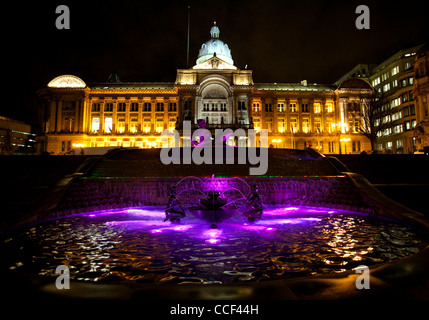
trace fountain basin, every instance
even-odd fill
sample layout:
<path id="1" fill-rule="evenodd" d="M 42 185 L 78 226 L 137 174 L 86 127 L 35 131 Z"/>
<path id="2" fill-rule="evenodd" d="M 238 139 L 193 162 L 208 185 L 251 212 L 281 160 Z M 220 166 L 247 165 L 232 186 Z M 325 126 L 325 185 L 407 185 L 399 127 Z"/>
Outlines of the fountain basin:
<path id="1" fill-rule="evenodd" d="M 23 272 L 46 278 L 56 279 L 55 268 L 59 265 L 69 266 L 72 281 L 80 283 L 142 283 L 155 285 L 196 283 L 201 284 L 254 283 L 295 278 L 334 275 L 351 272 L 360 265 L 376 266 L 409 257 L 424 249 L 428 243 L 427 238 L 416 230 L 391 221 L 353 212 L 320 208 L 279 206 L 267 208 L 263 220 L 250 224 L 239 214 L 226 221 L 219 223 L 217 229 L 210 229 L 210 223 L 188 216 L 179 224 L 162 222 L 163 208 L 134 208 L 82 214 L 51 220 L 15 231 L 2 240 L 0 248 L 4 257 L 0 265 L 2 272 Z"/>

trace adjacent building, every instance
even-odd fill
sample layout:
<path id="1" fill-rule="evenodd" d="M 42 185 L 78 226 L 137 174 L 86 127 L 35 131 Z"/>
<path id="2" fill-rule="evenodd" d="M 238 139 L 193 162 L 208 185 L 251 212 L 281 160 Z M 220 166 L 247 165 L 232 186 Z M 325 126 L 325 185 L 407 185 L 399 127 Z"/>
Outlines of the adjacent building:
<path id="1" fill-rule="evenodd" d="M 427 46 L 421 45 L 401 50 L 379 64 L 359 64 L 337 81 L 337 84 L 351 78 L 363 79 L 371 84 L 377 94 L 377 108 L 381 117 L 376 120 L 377 124 L 383 123 L 382 130 L 378 132 L 377 137 L 376 148 L 379 152 L 401 154 L 415 152 L 429 146 L 429 136 L 427 102 L 428 96 L 428 76 L 427 72 L 428 60 L 428 51 Z"/>
<path id="2" fill-rule="evenodd" d="M 33 150 L 36 140 L 36 135 L 32 133 L 31 126 L 21 121 L 1 116 L 0 117 L 0 154 L 5 155 L 10 155 L 15 153 L 26 154 L 32 153 L 35 151 Z"/>

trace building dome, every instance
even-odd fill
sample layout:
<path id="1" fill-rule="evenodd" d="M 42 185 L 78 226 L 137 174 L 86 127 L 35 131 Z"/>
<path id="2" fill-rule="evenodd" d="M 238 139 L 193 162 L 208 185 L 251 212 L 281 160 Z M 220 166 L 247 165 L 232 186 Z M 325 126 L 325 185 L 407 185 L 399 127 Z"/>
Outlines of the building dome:
<path id="1" fill-rule="evenodd" d="M 196 64 L 199 64 L 210 59 L 215 56 L 224 61 L 232 65 L 234 64 L 231 54 L 231 50 L 229 49 L 228 45 L 223 42 L 219 38 L 220 31 L 215 22 L 213 27 L 210 29 L 211 39 L 203 44 L 202 45 L 197 59 Z"/>

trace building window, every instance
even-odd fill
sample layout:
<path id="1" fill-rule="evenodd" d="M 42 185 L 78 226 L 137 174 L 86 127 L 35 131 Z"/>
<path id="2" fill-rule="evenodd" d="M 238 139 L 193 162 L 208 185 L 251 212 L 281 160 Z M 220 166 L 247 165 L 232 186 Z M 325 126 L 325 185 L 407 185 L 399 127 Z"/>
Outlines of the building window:
<path id="1" fill-rule="evenodd" d="M 155 129 L 157 133 L 161 133 L 164 129 L 164 124 L 162 119 L 158 118 L 156 122 L 156 129 Z"/>
<path id="2" fill-rule="evenodd" d="M 321 111 L 321 107 L 320 103 L 315 103 L 314 106 L 314 113 L 320 113 Z"/>
<path id="3" fill-rule="evenodd" d="M 160 102 L 159 101 L 156 105 L 156 111 L 164 111 L 164 103 Z"/>
<path id="4" fill-rule="evenodd" d="M 130 119 L 130 132 L 133 133 L 137 133 L 138 131 L 138 118 L 134 117 Z"/>
<path id="5" fill-rule="evenodd" d="M 174 112 L 177 111 L 177 103 L 175 102 L 171 103 L 169 103 L 169 110 L 170 112 Z"/>
<path id="6" fill-rule="evenodd" d="M 176 120 L 175 118 L 170 118 L 169 120 L 168 129 L 171 131 L 175 130 Z"/>
<path id="7" fill-rule="evenodd" d="M 279 103 L 277 104 L 278 112 L 284 112 L 285 111 L 284 108 L 284 104 L 283 103 Z"/>
<path id="8" fill-rule="evenodd" d="M 112 131 L 113 123 L 113 119 L 110 117 L 106 117 L 104 120 L 104 129 L 105 133 L 111 133 Z"/>
<path id="9" fill-rule="evenodd" d="M 272 119 L 267 119 L 266 124 L 267 122 L 267 126 L 268 132 L 272 132 Z"/>
<path id="10" fill-rule="evenodd" d="M 399 73 L 399 66 L 394 67 L 391 71 L 391 75 L 393 76 Z"/>
<path id="11" fill-rule="evenodd" d="M 125 102 L 120 102 L 118 103 L 118 107 L 117 111 L 120 112 L 124 112 L 125 110 Z"/>
<path id="12" fill-rule="evenodd" d="M 410 115 L 415 115 L 415 106 L 414 105 L 410 105 Z"/>
<path id="13" fill-rule="evenodd" d="M 253 103 L 253 111 L 256 112 L 260 112 L 260 104 L 258 103 Z"/>
<path id="14" fill-rule="evenodd" d="M 138 110 L 138 104 L 137 102 L 133 102 L 131 103 L 131 107 L 130 111 L 132 111 L 137 112 Z"/>
<path id="15" fill-rule="evenodd" d="M 404 121 L 404 125 L 405 131 L 407 131 L 411 130 L 411 126 L 410 121 L 406 121 L 405 123 Z"/>
<path id="16" fill-rule="evenodd" d="M 271 103 L 267 103 L 266 105 L 265 103 L 265 112 L 272 112 L 272 107 Z"/>
<path id="17" fill-rule="evenodd" d="M 278 129 L 279 133 L 284 133 L 285 131 L 285 120 L 283 119 L 279 119 L 278 122 Z"/>
<path id="18" fill-rule="evenodd" d="M 144 120 L 143 125 L 143 132 L 145 133 L 149 133 L 151 129 L 151 123 L 149 118 L 148 118 Z"/>
<path id="19" fill-rule="evenodd" d="M 325 107 L 326 107 L 326 112 L 330 113 L 334 111 L 333 108 L 333 104 L 331 103 L 327 103 Z"/>
<path id="20" fill-rule="evenodd" d="M 112 112 L 113 110 L 113 103 L 106 103 L 104 109 L 105 112 Z"/>
<path id="21" fill-rule="evenodd" d="M 334 153 L 335 149 L 334 150 L 335 145 L 335 142 L 333 141 L 329 141 L 328 143 L 329 153 Z"/>
<path id="22" fill-rule="evenodd" d="M 360 122 L 359 120 L 355 120 L 353 124 L 354 126 L 354 131 L 355 133 L 359 133 L 360 129 Z"/>
<path id="23" fill-rule="evenodd" d="M 352 151 L 355 152 L 360 152 L 361 148 L 361 142 L 359 141 L 353 141 L 352 144 Z"/>
<path id="24" fill-rule="evenodd" d="M 246 109 L 246 105 L 245 101 L 239 101 L 238 104 L 238 110 L 248 110 Z"/>
<path id="25" fill-rule="evenodd" d="M 388 79 L 389 78 L 389 74 L 388 73 L 384 73 L 381 78 L 382 81 L 384 81 Z"/>
<path id="26" fill-rule="evenodd" d="M 295 103 L 291 103 L 290 106 L 290 112 L 297 112 L 296 104 Z"/>
<path id="27" fill-rule="evenodd" d="M 396 149 L 403 149 L 403 140 L 397 140 L 396 143 Z"/>
<path id="28" fill-rule="evenodd" d="M 95 112 L 99 112 L 100 110 L 100 103 L 93 103 L 92 106 L 92 111 Z"/>
<path id="29" fill-rule="evenodd" d="M 380 77 L 377 78 L 372 81 L 372 86 L 374 87 L 379 84 L 380 84 Z"/>
<path id="30" fill-rule="evenodd" d="M 320 119 L 316 119 L 314 120 L 314 124 L 315 132 L 317 133 L 321 133 L 321 121 Z"/>
<path id="31" fill-rule="evenodd" d="M 291 119 L 290 121 L 291 131 L 292 133 L 296 133 L 297 131 L 297 119 Z"/>
<path id="32" fill-rule="evenodd" d="M 151 110 L 151 103 L 149 102 L 145 102 L 143 105 L 143 111 L 148 112 L 152 111 Z"/>
<path id="33" fill-rule="evenodd" d="M 383 85 L 383 92 L 386 92 L 390 90 L 390 83 L 386 83 L 388 84 Z"/>
<path id="34" fill-rule="evenodd" d="M 98 118 L 92 118 L 92 132 L 97 133 L 95 132 L 99 132 L 100 124 L 100 119 Z"/>
<path id="35" fill-rule="evenodd" d="M 390 141 L 386 143 L 386 149 L 387 151 L 391 151 L 392 149 L 393 143 Z"/>
<path id="36" fill-rule="evenodd" d="M 304 133 L 308 133 L 309 131 L 309 119 L 303 119 L 302 126 L 302 130 Z"/>
<path id="37" fill-rule="evenodd" d="M 309 112 L 308 104 L 303 104 L 301 105 L 302 109 L 301 111 L 304 112 Z"/>

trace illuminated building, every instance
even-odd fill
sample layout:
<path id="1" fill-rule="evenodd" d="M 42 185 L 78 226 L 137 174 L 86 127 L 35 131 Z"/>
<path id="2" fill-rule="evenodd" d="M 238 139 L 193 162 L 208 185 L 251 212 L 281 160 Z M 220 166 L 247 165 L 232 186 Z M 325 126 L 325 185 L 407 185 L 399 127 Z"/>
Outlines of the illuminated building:
<path id="1" fill-rule="evenodd" d="M 427 105 L 428 96 L 427 71 L 427 50 L 421 45 L 401 50 L 377 65 L 359 64 L 341 78 L 338 83 L 350 78 L 359 78 L 369 81 L 379 95 L 378 108 L 383 111 L 390 110 L 390 112 L 379 112 L 383 116 L 377 120 L 386 124 L 377 137 L 376 148 L 379 152 L 400 154 L 405 153 L 411 153 L 429 145 L 429 140 L 428 136 L 429 128 Z"/>
<path id="2" fill-rule="evenodd" d="M 119 82 L 119 78 L 113 74 L 106 83 L 87 84 L 81 79 L 72 75 L 62 75 L 49 82 L 47 87 L 38 91 L 45 120 L 44 124 L 45 140 L 44 150 L 53 154 L 61 154 L 78 147 L 130 147 L 149 148 L 162 146 L 160 134 L 165 128 L 181 130 L 184 120 L 190 120 L 195 128 L 198 119 L 205 119 L 207 129 L 226 128 L 236 129 L 241 128 L 267 129 L 269 134 L 269 145 L 275 148 L 302 148 L 310 146 L 324 153 L 358 153 L 370 149 L 369 140 L 356 130 L 356 117 L 351 121 L 349 106 L 359 105 L 361 97 L 373 89 L 365 80 L 347 80 L 338 85 L 325 85 L 311 83 L 305 80 L 300 83 L 254 83 L 251 70 L 241 70 L 235 66 L 229 46 L 219 39 L 220 29 L 215 25 L 210 29 L 211 39 L 202 45 L 195 65 L 188 69 L 177 69 L 176 82 L 160 83 Z M 247 144 L 244 140 L 230 142 L 236 145 Z"/>
<path id="3" fill-rule="evenodd" d="M 0 117 L 0 154 L 9 155 L 15 153 L 21 153 L 25 154 L 34 152 L 33 147 L 36 141 L 36 135 L 33 133 L 31 133 L 31 126 L 21 121 L 16 120 L 1 116 Z"/>
<path id="4" fill-rule="evenodd" d="M 415 133 L 416 150 L 421 150 L 429 148 L 429 49 L 427 44 L 417 52 L 414 68 L 415 72 L 414 90 L 414 94 L 416 105 L 416 126 L 414 131 Z"/>

